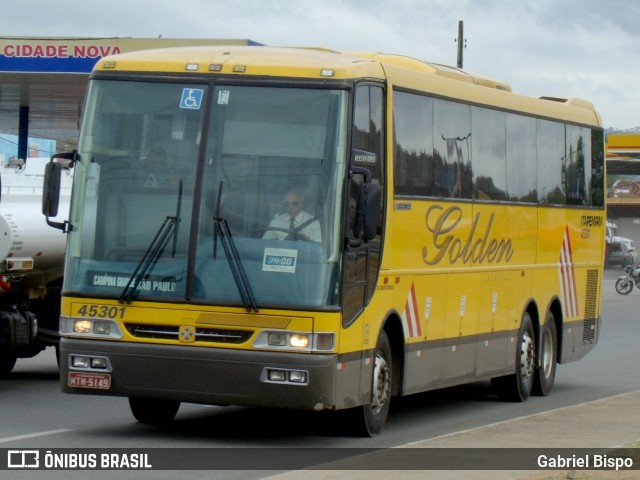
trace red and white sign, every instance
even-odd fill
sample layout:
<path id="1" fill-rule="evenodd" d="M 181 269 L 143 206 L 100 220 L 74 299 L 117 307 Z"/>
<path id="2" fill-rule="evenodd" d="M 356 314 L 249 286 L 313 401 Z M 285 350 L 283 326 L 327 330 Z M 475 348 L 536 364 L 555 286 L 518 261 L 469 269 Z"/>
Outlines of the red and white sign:
<path id="1" fill-rule="evenodd" d="M 405 334 L 408 338 L 415 337 L 422 337 L 421 321 L 418 309 L 417 300 L 415 289 L 415 285 L 412 283 L 402 315 L 402 320 L 404 328 Z"/>
<path id="2" fill-rule="evenodd" d="M 568 226 L 565 230 L 562 246 L 560 254 L 558 268 L 561 290 L 563 308 L 565 317 L 574 317 L 579 315 L 578 298 L 576 284 L 569 229 Z"/>

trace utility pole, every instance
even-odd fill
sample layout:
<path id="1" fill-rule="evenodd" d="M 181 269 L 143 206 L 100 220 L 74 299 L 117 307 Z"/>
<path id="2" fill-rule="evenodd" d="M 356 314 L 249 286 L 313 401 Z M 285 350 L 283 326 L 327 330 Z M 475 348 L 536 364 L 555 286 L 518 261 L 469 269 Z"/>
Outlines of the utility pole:
<path id="1" fill-rule="evenodd" d="M 457 42 L 458 46 L 457 51 L 457 68 L 463 68 L 463 50 L 466 46 L 466 42 L 463 35 L 463 21 L 459 21 L 458 26 L 458 35 Z"/>

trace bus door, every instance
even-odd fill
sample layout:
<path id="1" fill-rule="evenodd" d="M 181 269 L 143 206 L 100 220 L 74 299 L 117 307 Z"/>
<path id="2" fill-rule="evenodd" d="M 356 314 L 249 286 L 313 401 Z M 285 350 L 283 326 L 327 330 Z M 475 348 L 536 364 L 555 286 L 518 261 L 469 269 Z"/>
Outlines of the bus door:
<path id="1" fill-rule="evenodd" d="M 371 396 L 371 362 L 364 362 L 371 353 L 370 349 L 376 345 L 378 332 L 373 330 L 365 334 L 365 325 L 376 325 L 375 318 L 365 318 L 364 307 L 375 291 L 381 258 L 382 204 L 384 161 L 383 90 L 379 85 L 362 84 L 357 87 L 355 95 L 351 147 L 345 197 L 346 225 L 343 258 L 344 273 L 342 290 L 343 326 L 341 341 L 345 346 L 345 350 L 357 349 L 356 355 L 358 368 L 340 378 L 338 389 L 354 394 L 353 387 L 358 388 L 359 402 L 369 403 Z M 365 345 L 365 338 L 370 336 L 369 342 Z"/>

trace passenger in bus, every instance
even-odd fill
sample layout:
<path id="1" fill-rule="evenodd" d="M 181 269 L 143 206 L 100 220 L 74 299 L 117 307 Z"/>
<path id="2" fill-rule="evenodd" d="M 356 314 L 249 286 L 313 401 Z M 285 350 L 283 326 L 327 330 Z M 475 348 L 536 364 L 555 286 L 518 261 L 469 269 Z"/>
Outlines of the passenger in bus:
<path id="1" fill-rule="evenodd" d="M 321 243 L 322 240 L 319 222 L 310 214 L 304 210 L 305 202 L 305 198 L 302 192 L 295 189 L 287 190 L 283 201 L 285 212 L 279 215 L 272 220 L 263 236 L 263 239 L 293 240 L 303 240 Z"/>

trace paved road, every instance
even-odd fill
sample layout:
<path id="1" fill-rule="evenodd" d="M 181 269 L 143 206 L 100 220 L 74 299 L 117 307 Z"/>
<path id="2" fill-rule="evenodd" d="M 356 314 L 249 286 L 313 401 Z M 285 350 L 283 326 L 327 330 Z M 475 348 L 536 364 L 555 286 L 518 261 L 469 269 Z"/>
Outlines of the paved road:
<path id="1" fill-rule="evenodd" d="M 561 448 L 607 448 L 640 441 L 640 368 L 640 349 L 636 348 L 640 335 L 640 322 L 635 313 L 640 305 L 640 289 L 625 297 L 616 294 L 612 283 L 623 271 L 607 269 L 602 289 L 603 307 L 603 336 L 595 351 L 580 362 L 558 367 L 559 381 L 551 396 L 543 399 L 533 398 L 526 404 L 512 404 L 490 401 L 482 385 L 469 387 L 471 398 L 463 396 L 466 390 L 449 390 L 407 400 L 394 412 L 383 435 L 365 442 L 357 439 L 336 438 L 308 415 L 274 413 L 270 418 L 264 418 L 264 412 L 240 409 L 218 414 L 215 408 L 203 411 L 201 406 L 182 407 L 177 425 L 165 430 L 153 429 L 138 425 L 131 419 L 124 399 L 61 395 L 57 383 L 57 373 L 51 350 L 32 360 L 19 361 L 15 371 L 20 381 L 0 383 L 4 408 L 0 410 L 0 447 L 10 448 L 103 447 L 234 447 L 297 446 L 355 448 L 365 445 L 375 448 L 400 447 L 404 449 L 504 447 Z M 485 479 L 523 478 L 529 471 L 477 471 L 465 476 L 461 471 L 403 471 L 399 473 L 365 470 L 329 470 L 343 467 L 334 463 L 321 471 L 287 472 L 275 476 L 279 480 L 339 478 L 376 480 L 400 477 L 404 479 L 455 478 Z M 135 478 L 210 478 L 210 472 L 192 472 L 187 476 L 169 472 L 140 472 Z M 63 472 L 29 472 L 48 480 L 74 478 L 107 478 L 94 471 L 73 477 Z M 227 472 L 216 472 L 215 479 L 266 478 L 275 472 Z M 21 399 L 28 402 L 30 409 L 15 410 Z M 111 471 L 108 478 L 130 478 Z M 52 416 L 47 410 L 50 404 L 58 413 Z M 33 364 L 42 365 L 43 360 L 50 362 L 34 371 Z M 12 475 L 11 478 L 35 478 Z"/>

